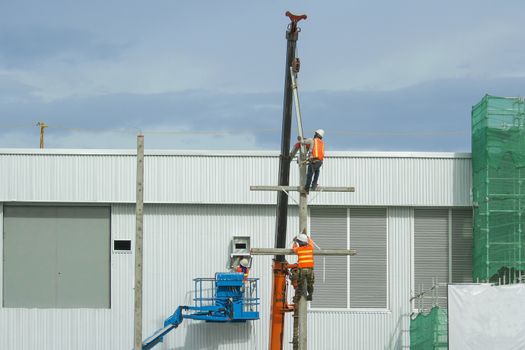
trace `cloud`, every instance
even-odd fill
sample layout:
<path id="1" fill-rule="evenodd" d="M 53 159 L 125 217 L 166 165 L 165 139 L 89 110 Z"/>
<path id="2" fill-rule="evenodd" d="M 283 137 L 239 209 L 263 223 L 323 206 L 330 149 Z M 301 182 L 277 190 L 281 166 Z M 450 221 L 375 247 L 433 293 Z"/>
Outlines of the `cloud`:
<path id="1" fill-rule="evenodd" d="M 367 3 L 336 1 L 329 7 L 317 2 L 290 3 L 268 2 L 248 5 L 240 1 L 218 4 L 212 1 L 196 2 L 176 2 L 162 1 L 153 6 L 116 2 L 109 3 L 97 1 L 71 6 L 67 1 L 52 1 L 42 5 L 32 0 L 22 5 L 15 1 L 5 5 L 6 10 L 0 13 L 4 35 L 0 37 L 0 59 L 11 78 L 32 88 L 32 95 L 48 102 L 73 97 L 83 97 L 110 94 L 158 94 L 197 90 L 236 94 L 271 92 L 278 93 L 282 91 L 286 42 L 284 36 L 287 20 L 283 14 L 286 9 L 310 14 L 308 20 L 303 23 L 297 52 L 302 57 L 301 91 L 340 90 L 384 91 L 404 88 L 438 79 L 485 78 L 525 76 L 521 63 L 525 57 L 525 50 L 519 46 L 521 22 L 519 1 L 504 17 L 494 16 L 491 7 L 483 7 L 479 1 L 424 3 L 414 1 Z M 12 16 L 21 12 L 25 16 Z"/>
<path id="2" fill-rule="evenodd" d="M 90 32 L 67 27 L 31 26 L 32 25 L 10 27 L 0 32 L 0 61 L 5 69 L 38 68 L 37 66 L 52 60 L 69 64 L 77 62 L 90 60 L 101 61 L 117 58 L 130 44 L 111 43 Z"/>
<path id="3" fill-rule="evenodd" d="M 282 114 L 282 93 L 232 94 L 196 90 L 183 92 L 144 95 L 136 94 L 115 94 L 79 98 L 75 97 L 49 102 L 36 100 L 20 103 L 5 101 L 0 104 L 0 138 L 4 147 L 33 147 L 38 137 L 35 119 L 44 121 L 50 126 L 46 131 L 50 147 L 123 148 L 134 148 L 134 138 L 139 130 L 145 131 L 152 148 L 215 149 L 280 149 Z M 308 135 L 321 126 L 327 131 L 327 148 L 332 150 L 439 151 L 470 151 L 470 108 L 487 93 L 505 96 L 520 96 L 525 89 L 525 78 L 509 79 L 449 79 L 420 84 L 392 91 L 313 91 L 301 93 L 301 105 L 304 129 Z M 32 133 L 30 138 L 14 136 L 9 128 L 2 129 L 1 125 L 13 123 L 25 123 Z M 295 119 L 292 125 L 295 135 Z"/>
<path id="4" fill-rule="evenodd" d="M 391 38 L 397 45 L 383 45 L 385 37 L 369 48 L 371 41 L 357 45 L 341 44 L 341 53 L 348 52 L 351 47 L 356 54 L 347 56 L 343 54 L 332 56 L 332 66 L 321 65 L 310 68 L 305 61 L 304 86 L 330 90 L 357 90 L 370 91 L 395 90 L 435 80 L 470 78 L 496 79 L 495 78 L 524 76 L 524 70 L 520 68 L 525 54 L 525 49 L 510 55 L 502 54 L 513 47 L 520 37 L 520 32 L 515 24 L 507 20 L 493 19 L 487 23 L 481 22 L 463 28 L 457 32 L 446 29 L 439 33 L 434 33 L 430 36 L 407 33 L 402 39 L 398 36 Z M 429 31 L 423 27 L 422 32 Z"/>

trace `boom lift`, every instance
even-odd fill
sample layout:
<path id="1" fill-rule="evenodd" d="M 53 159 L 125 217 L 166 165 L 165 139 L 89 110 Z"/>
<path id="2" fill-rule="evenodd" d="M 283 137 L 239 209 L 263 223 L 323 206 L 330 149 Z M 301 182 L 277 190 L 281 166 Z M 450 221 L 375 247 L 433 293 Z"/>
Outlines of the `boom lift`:
<path id="1" fill-rule="evenodd" d="M 164 326 L 158 330 L 151 336 L 143 341 L 142 346 L 142 350 L 147 350 L 152 348 L 159 343 L 163 341 L 165 335 L 178 327 L 184 319 L 188 319 L 199 320 L 209 322 L 242 322 L 259 319 L 259 313 L 258 309 L 259 301 L 257 284 L 259 279 L 251 278 L 244 282 L 242 273 L 217 273 L 214 278 L 198 278 L 194 279 L 195 285 L 195 291 L 194 306 L 179 306 L 173 314 L 164 321 Z"/>

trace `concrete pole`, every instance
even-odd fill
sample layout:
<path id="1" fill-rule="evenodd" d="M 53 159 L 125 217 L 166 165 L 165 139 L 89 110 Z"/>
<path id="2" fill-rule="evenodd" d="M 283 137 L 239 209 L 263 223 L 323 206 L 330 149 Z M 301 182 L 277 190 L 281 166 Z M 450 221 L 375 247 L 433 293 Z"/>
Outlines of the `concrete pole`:
<path id="1" fill-rule="evenodd" d="M 137 165 L 136 188 L 136 225 L 135 248 L 135 281 L 134 320 L 134 350 L 142 350 L 142 288 L 143 266 L 143 193 L 144 171 L 144 135 L 137 135 Z"/>
<path id="2" fill-rule="evenodd" d="M 296 290 L 295 293 L 294 328 L 293 333 L 294 334 L 293 345 L 294 349 L 303 350 L 307 350 L 307 304 L 305 292 Z M 294 72 L 292 67 L 290 67 L 290 74 L 292 83 L 292 87 L 295 105 L 296 115 L 298 130 L 300 141 L 304 140 L 302 121 L 296 76 L 296 72 Z M 299 206 L 299 232 L 306 232 L 307 226 L 307 195 L 304 190 L 300 191 Z M 304 189 L 306 181 L 306 148 L 301 142 L 300 146 L 299 165 L 300 181 L 299 188 Z M 301 297 L 297 297 L 300 293 Z"/>
<path id="3" fill-rule="evenodd" d="M 296 306 L 298 313 L 298 350 L 307 350 L 307 336 L 308 332 L 307 321 L 307 303 L 304 289 L 301 293 L 302 296 L 297 300 Z M 299 201 L 299 223 L 300 233 L 307 229 L 307 218 L 308 214 L 307 201 L 307 194 L 303 191 L 301 191 Z M 302 149 L 300 156 L 300 185 L 304 187 L 306 180 L 306 154 Z"/>

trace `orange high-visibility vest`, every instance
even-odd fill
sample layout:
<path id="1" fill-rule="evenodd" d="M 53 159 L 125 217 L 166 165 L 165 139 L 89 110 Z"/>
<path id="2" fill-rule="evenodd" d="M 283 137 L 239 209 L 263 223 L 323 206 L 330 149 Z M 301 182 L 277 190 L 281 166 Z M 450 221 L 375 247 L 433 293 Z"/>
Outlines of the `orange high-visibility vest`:
<path id="1" fill-rule="evenodd" d="M 311 156 L 313 159 L 317 159 L 322 161 L 324 158 L 324 143 L 322 140 L 322 139 L 316 137 L 316 138 L 313 139 L 314 143 L 314 146 L 312 151 Z"/>
<path id="2" fill-rule="evenodd" d="M 247 281 L 248 279 L 249 273 L 249 269 L 241 266 L 238 266 L 237 271 L 237 272 L 242 273 L 243 273 L 244 279 L 244 281 Z"/>
<path id="3" fill-rule="evenodd" d="M 308 244 L 304 246 L 294 245 L 293 249 L 296 254 L 297 254 L 298 258 L 298 268 L 313 268 L 314 266 L 313 246 L 313 242 L 309 237 L 308 242 Z"/>

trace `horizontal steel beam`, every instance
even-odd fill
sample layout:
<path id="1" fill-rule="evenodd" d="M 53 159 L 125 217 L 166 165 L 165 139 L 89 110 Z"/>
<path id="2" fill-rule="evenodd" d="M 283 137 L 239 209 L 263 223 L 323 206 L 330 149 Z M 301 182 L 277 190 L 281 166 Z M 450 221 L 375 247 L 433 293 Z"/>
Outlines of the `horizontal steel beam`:
<path id="1" fill-rule="evenodd" d="M 295 253 L 292 249 L 280 248 L 251 248 L 250 251 L 251 255 L 295 255 Z M 314 250 L 314 255 L 321 256 L 352 256 L 357 254 L 356 249 L 322 249 L 320 250 Z"/>
<path id="2" fill-rule="evenodd" d="M 301 187 L 297 186 L 250 186 L 250 191 L 301 191 Z M 315 190 L 311 189 L 309 191 L 322 192 L 355 192 L 355 187 L 336 187 L 318 186 Z"/>

